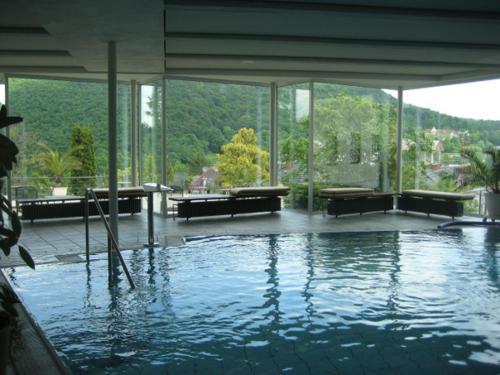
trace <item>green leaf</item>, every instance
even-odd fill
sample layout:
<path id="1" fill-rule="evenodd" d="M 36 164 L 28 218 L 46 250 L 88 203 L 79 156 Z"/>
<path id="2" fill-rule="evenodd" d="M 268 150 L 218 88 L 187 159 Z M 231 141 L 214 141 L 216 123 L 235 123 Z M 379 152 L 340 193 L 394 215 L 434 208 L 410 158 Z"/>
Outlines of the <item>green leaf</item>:
<path id="1" fill-rule="evenodd" d="M 30 267 L 30 268 L 35 269 L 35 264 L 30 254 L 23 246 L 19 245 L 19 253 L 24 262 Z"/>
<path id="2" fill-rule="evenodd" d="M 10 247 L 8 243 L 8 239 L 3 239 L 1 240 L 0 241 L 0 247 L 4 253 L 6 257 L 10 255 Z"/>
<path id="3" fill-rule="evenodd" d="M 18 214 L 14 211 L 12 211 L 10 217 L 11 221 L 12 229 L 17 239 L 20 237 L 22 229 L 20 220 L 19 219 Z"/>

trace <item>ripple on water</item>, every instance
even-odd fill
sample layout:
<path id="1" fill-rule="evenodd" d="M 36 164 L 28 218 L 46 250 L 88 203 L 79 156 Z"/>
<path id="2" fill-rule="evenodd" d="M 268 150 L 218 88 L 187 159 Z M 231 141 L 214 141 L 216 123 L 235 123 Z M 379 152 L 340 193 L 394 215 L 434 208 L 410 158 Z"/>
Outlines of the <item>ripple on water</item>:
<path id="1" fill-rule="evenodd" d="M 123 279 L 117 288 L 107 288 L 107 266 L 104 258 L 93 261 L 88 275 L 84 264 L 40 265 L 35 273 L 22 268 L 10 272 L 11 279 L 32 313 L 75 372 L 126 374 L 130 371 L 185 373 L 238 373 L 240 368 L 252 372 L 328 373 L 341 372 L 349 373 L 371 368 L 388 374 L 413 372 L 416 361 L 424 372 L 435 373 L 497 374 L 500 370 L 500 324 L 497 313 L 500 309 L 499 256 L 497 250 L 500 236 L 488 230 L 476 229 L 439 232 L 400 232 L 200 237 L 174 248 L 124 252 L 125 256 L 138 288 L 131 292 Z"/>

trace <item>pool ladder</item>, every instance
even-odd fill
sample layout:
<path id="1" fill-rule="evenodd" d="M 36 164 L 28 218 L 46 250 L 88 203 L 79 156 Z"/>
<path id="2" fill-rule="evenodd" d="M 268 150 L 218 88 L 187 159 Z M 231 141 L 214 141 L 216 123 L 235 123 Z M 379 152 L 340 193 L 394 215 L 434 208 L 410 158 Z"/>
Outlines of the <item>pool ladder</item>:
<path id="1" fill-rule="evenodd" d="M 92 199 L 105 226 L 108 237 L 108 271 L 110 280 L 113 273 L 113 269 L 112 265 L 113 261 L 112 254 L 113 250 L 114 250 L 119 260 L 121 266 L 126 276 L 131 288 L 135 289 L 135 284 L 131 276 L 127 266 L 122 256 L 118 243 L 111 230 L 109 223 L 106 218 L 103 210 L 93 189 L 87 189 L 85 194 L 84 213 L 86 240 L 86 257 L 87 263 L 89 263 L 90 257 L 90 248 L 89 244 L 90 240 L 89 231 L 89 200 Z"/>

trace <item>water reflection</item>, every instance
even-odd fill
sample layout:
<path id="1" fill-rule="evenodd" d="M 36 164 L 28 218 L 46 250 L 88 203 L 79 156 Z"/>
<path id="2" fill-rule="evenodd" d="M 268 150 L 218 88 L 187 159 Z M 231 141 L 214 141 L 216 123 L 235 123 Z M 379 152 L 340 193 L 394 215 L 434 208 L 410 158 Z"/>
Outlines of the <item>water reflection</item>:
<path id="1" fill-rule="evenodd" d="M 11 278 L 36 317 L 60 351 L 68 357 L 76 373 L 127 373 L 132 367 L 144 373 L 218 373 L 225 372 L 282 373 L 402 373 L 406 372 L 492 374 L 499 372 L 500 344 L 498 269 L 496 249 L 500 240 L 499 231 L 489 231 L 403 232 L 289 235 L 201 238 L 178 248 L 132 251 L 124 254 L 138 288 L 132 292 L 123 278 L 116 287 L 107 288 L 105 259 L 93 261 L 86 270 L 80 265 L 42 266 L 33 274 L 20 269 L 10 272 Z M 74 287 L 55 290 L 49 286 L 62 279 Z"/>
<path id="2" fill-rule="evenodd" d="M 263 315 L 270 321 L 269 327 L 272 332 L 273 327 L 278 327 L 280 322 L 280 312 L 279 301 L 281 293 L 279 289 L 279 279 L 277 267 L 278 263 L 279 246 L 278 241 L 278 236 L 272 234 L 269 238 L 269 246 L 267 258 L 268 262 L 268 267 L 264 270 L 268 277 L 266 282 L 267 286 L 264 296 L 263 296 L 265 300 L 262 306 L 263 310 L 267 312 Z"/>
<path id="3" fill-rule="evenodd" d="M 484 259 L 485 267 L 487 271 L 493 285 L 500 289 L 499 277 L 498 276 L 498 249 L 500 242 L 500 229 L 496 228 L 488 228 L 485 232 L 484 240 L 485 246 L 485 252 Z"/>

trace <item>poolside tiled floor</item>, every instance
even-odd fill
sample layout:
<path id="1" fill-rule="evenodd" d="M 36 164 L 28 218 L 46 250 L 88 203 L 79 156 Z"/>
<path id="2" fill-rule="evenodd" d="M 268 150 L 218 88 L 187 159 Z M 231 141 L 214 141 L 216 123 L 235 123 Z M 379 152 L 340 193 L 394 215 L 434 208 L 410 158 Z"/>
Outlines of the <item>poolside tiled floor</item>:
<path id="1" fill-rule="evenodd" d="M 446 217 L 406 214 L 394 211 L 386 214 L 378 213 L 359 215 L 347 215 L 336 218 L 332 216 L 323 217 L 321 213 L 311 215 L 299 210 L 285 209 L 279 213 L 265 214 L 238 215 L 233 218 L 226 216 L 207 218 L 194 218 L 189 221 L 155 216 L 155 237 L 162 246 L 178 244 L 182 238 L 188 236 L 263 234 L 319 232 L 381 231 L 388 230 L 416 230 L 435 229 L 438 224 L 450 219 Z M 20 243 L 28 249 L 37 264 L 66 261 L 74 261 L 79 258 L 71 255 L 85 254 L 85 227 L 82 219 L 66 219 L 64 220 L 40 220 L 33 223 L 23 223 L 23 231 Z M 147 240 L 147 230 L 146 211 L 141 214 L 132 216 L 119 216 L 119 241 L 122 249 L 140 249 Z M 106 251 L 107 243 L 105 227 L 98 218 L 92 218 L 90 226 L 90 245 L 92 253 Z M 7 259 L 1 258 L 1 266 L 6 267 L 23 264 L 15 252 Z"/>

